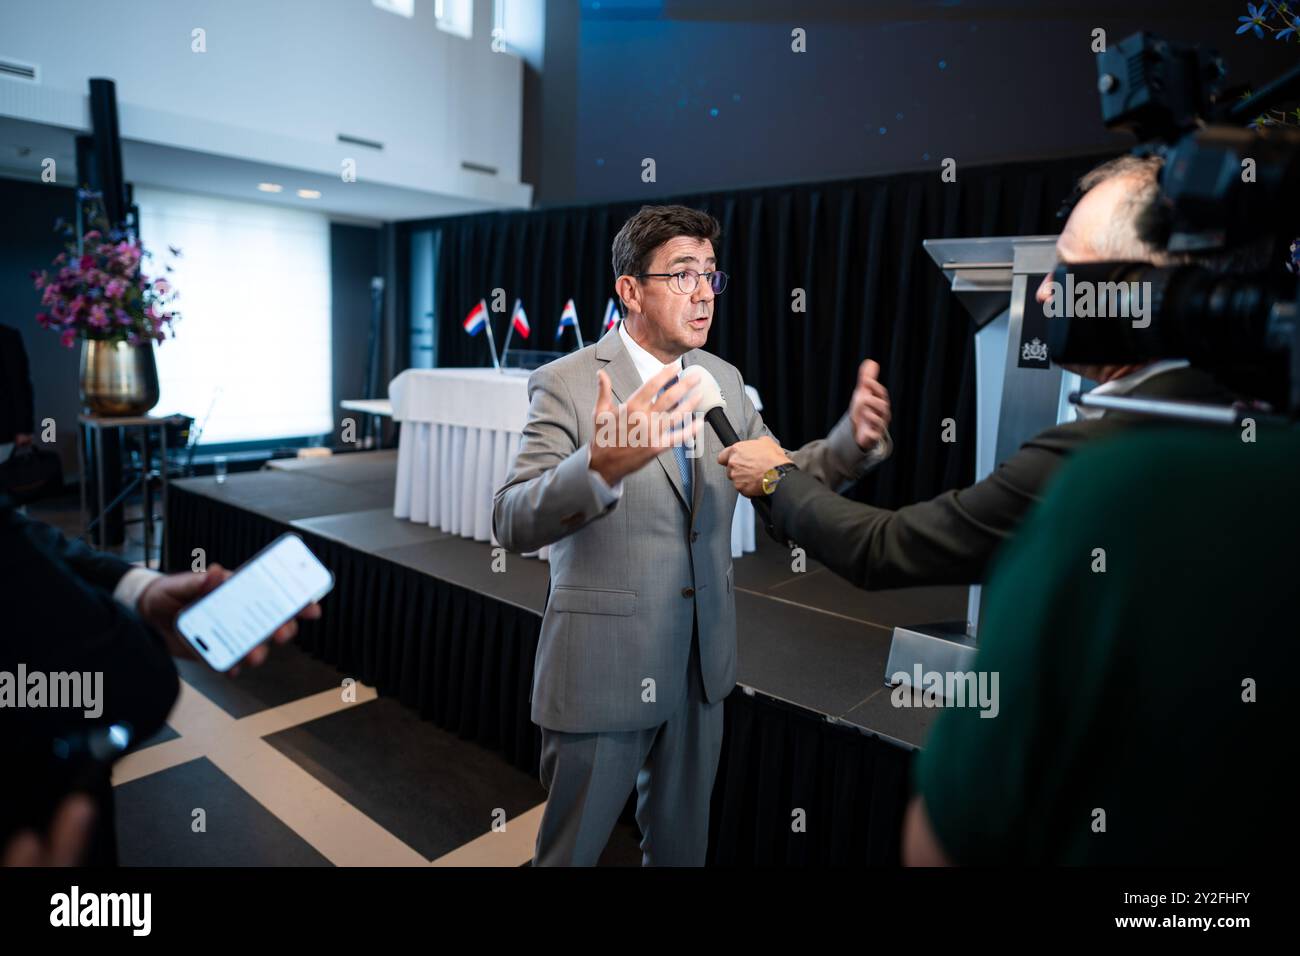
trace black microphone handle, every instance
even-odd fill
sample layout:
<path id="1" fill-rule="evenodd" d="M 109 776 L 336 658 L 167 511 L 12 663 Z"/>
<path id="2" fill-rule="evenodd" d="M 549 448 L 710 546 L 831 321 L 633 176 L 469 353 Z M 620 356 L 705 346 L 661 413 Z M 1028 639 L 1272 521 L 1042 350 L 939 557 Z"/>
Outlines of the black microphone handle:
<path id="1" fill-rule="evenodd" d="M 722 407 L 716 406 L 705 413 L 706 420 L 724 446 L 729 447 L 740 440 L 723 411 Z"/>
<path id="2" fill-rule="evenodd" d="M 725 448 L 735 444 L 740 440 L 721 407 L 715 407 L 705 412 L 705 419 Z M 750 499 L 755 507 L 760 513 L 765 525 L 771 526 L 771 504 L 766 495 Z"/>

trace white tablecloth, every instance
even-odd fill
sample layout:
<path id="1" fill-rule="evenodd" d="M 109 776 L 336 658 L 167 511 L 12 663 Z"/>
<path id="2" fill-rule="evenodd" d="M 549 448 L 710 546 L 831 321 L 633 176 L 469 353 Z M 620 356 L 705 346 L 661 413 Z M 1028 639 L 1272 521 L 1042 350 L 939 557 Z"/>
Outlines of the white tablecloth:
<path id="1" fill-rule="evenodd" d="M 402 423 L 395 491 L 394 515 L 480 541 L 496 542 L 490 525 L 494 491 L 503 484 L 517 450 L 528 415 L 527 373 L 486 369 L 411 369 L 400 374 L 388 385 L 394 420 Z M 732 525 L 731 548 L 733 558 L 756 549 L 753 505 L 743 496 L 738 499 Z M 761 410 L 758 393 L 747 387 L 750 399 Z M 545 549 L 536 556 L 545 559 Z"/>

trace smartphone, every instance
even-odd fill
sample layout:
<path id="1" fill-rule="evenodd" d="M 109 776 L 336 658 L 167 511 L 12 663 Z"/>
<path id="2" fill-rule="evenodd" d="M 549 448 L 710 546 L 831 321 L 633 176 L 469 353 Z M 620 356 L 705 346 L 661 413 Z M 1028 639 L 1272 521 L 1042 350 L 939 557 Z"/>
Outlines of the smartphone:
<path id="1" fill-rule="evenodd" d="M 211 667 L 219 671 L 228 670 L 305 607 L 321 598 L 330 591 L 334 583 L 333 575 L 310 551 L 300 537 L 286 532 L 249 560 L 221 585 L 181 612 L 177 619 L 177 629 Z"/>

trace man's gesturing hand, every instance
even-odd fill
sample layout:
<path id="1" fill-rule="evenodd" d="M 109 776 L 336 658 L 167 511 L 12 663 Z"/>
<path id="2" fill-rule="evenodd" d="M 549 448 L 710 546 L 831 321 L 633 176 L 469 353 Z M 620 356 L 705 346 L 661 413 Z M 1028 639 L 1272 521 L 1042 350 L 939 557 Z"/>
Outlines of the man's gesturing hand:
<path id="1" fill-rule="evenodd" d="M 666 449 L 692 441 L 699 433 L 703 420 L 691 415 L 701 398 L 699 388 L 681 380 L 660 395 L 660 391 L 678 372 L 673 366 L 667 366 L 634 392 L 625 403 L 615 406 L 610 379 L 604 370 L 598 372 L 599 392 L 594 412 L 595 435 L 590 448 L 590 468 L 597 471 L 610 486 L 638 470 Z"/>
<path id="2" fill-rule="evenodd" d="M 880 366 L 873 360 L 866 360 L 860 365 L 857 383 L 850 402 L 850 419 L 853 425 L 855 441 L 861 450 L 868 451 L 884 436 L 891 418 L 891 409 L 888 391 L 878 380 Z"/>

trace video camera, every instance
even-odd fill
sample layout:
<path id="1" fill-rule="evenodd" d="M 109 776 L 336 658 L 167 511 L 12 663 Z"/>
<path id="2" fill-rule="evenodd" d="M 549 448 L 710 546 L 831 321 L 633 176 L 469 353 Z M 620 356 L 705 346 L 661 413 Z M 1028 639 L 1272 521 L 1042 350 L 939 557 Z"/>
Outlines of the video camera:
<path id="1" fill-rule="evenodd" d="M 1139 141 L 1133 154 L 1162 156 L 1159 200 L 1138 222 L 1141 237 L 1182 265 L 1158 265 L 1138 261 L 1058 265 L 1053 281 L 1084 283 L 1145 290 L 1150 319 L 1145 324 L 1064 316 L 1048 318 L 1048 345 L 1053 362 L 1065 364 L 1131 364 L 1165 358 L 1183 358 L 1214 375 L 1232 390 L 1263 402 L 1292 419 L 1300 418 L 1300 332 L 1296 320 L 1300 284 L 1283 268 L 1300 225 L 1300 130 L 1266 123 L 1251 131 L 1243 126 L 1300 91 L 1300 65 L 1252 94 L 1234 98 L 1224 90 L 1224 62 L 1212 52 L 1176 45 L 1145 32 L 1136 34 L 1096 55 L 1104 125 L 1133 133 Z M 1232 254 L 1244 251 L 1276 268 L 1237 268 Z M 1134 399 L 1134 410 L 1184 417 L 1165 409 L 1141 409 Z M 1216 269 L 1195 263 L 1212 253 Z"/>

